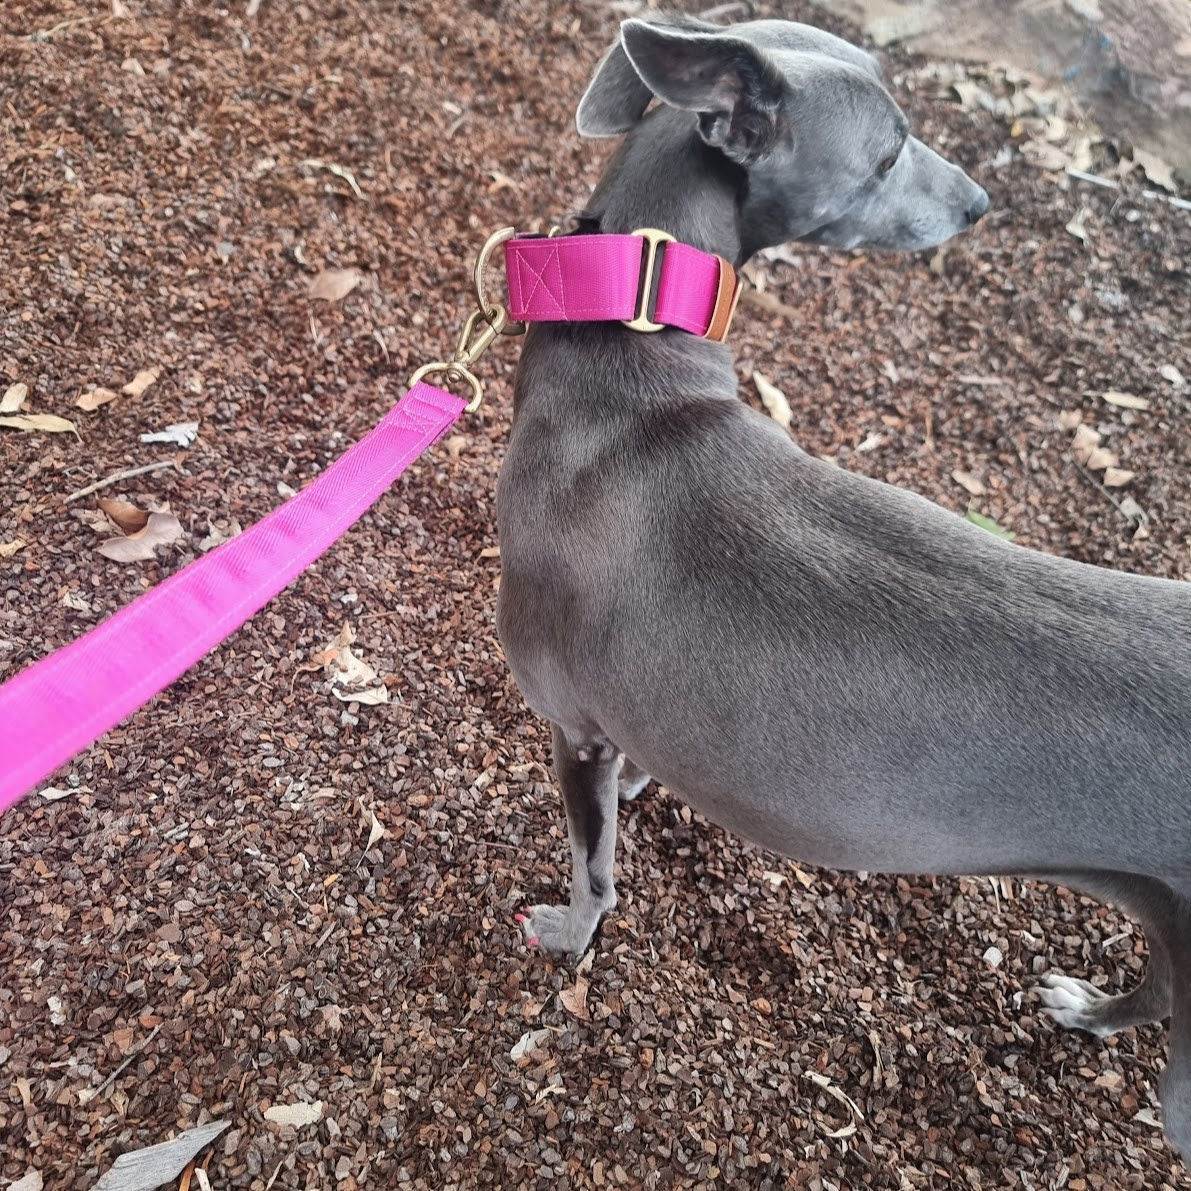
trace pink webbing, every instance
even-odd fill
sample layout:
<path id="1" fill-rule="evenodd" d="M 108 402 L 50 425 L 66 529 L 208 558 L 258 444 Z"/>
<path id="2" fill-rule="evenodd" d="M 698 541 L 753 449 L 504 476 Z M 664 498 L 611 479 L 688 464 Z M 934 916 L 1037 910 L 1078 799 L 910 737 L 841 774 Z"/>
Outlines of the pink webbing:
<path id="1" fill-rule="evenodd" d="M 234 539 L 181 570 L 78 639 L 23 670 L 0 687 L 0 814 L 59 767 L 166 687 L 244 623 L 345 533 L 424 450 L 454 424 L 467 403 L 445 391 L 421 382 L 408 391 L 378 425 L 302 491 Z"/>
<path id="2" fill-rule="evenodd" d="M 715 305 L 720 275 L 719 258 L 680 242 L 666 243 L 657 293 L 654 321 L 680 328 L 696 335 L 702 335 L 707 331 Z"/>
<path id="3" fill-rule="evenodd" d="M 628 320 L 636 314 L 645 241 L 640 235 L 594 234 L 544 238 L 510 239 L 505 246 L 509 318 L 533 322 Z M 700 335 L 707 331 L 715 305 L 719 284 L 719 258 L 680 242 L 668 242 L 660 247 L 660 272 L 653 320 Z"/>

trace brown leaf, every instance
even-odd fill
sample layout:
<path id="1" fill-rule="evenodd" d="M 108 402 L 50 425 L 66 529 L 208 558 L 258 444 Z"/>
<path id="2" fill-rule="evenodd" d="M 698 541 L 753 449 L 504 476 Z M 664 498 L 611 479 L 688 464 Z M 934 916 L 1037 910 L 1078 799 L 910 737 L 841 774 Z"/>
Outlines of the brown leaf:
<path id="1" fill-rule="evenodd" d="M 28 386 L 22 383 L 17 383 L 8 387 L 0 399 L 0 414 L 10 414 L 15 413 L 20 409 L 28 394 Z"/>
<path id="2" fill-rule="evenodd" d="M 986 491 L 985 485 L 977 478 L 967 471 L 956 469 L 951 474 L 952 478 L 971 495 L 978 496 L 983 495 Z"/>
<path id="3" fill-rule="evenodd" d="M 170 513 L 152 513 L 148 517 L 146 526 L 138 532 L 127 536 L 108 539 L 95 548 L 102 555 L 117 562 L 126 563 L 150 560 L 154 557 L 157 548 L 171 544 L 183 537 L 183 531 L 177 517 Z"/>
<path id="4" fill-rule="evenodd" d="M 19 414 L 0 417 L 0 426 L 25 432 L 70 433 L 76 430 L 74 423 L 66 419 L 54 415 L 42 414 Z"/>
<path id="5" fill-rule="evenodd" d="M 364 275 L 356 268 L 323 270 L 311 282 L 308 292 L 311 298 L 332 302 L 340 301 L 359 285 Z"/>
<path id="6" fill-rule="evenodd" d="M 153 368 L 139 371 L 134 378 L 123 387 L 121 392 L 135 398 L 139 397 L 152 385 L 157 381 L 160 375 L 160 369 Z"/>
<path id="7" fill-rule="evenodd" d="M 115 391 L 102 387 L 98 387 L 81 394 L 75 403 L 77 407 L 87 412 L 92 412 L 101 406 L 115 400 L 118 395 Z"/>
<path id="8" fill-rule="evenodd" d="M 136 534 L 146 527 L 149 517 L 148 512 L 140 509 L 130 502 L 116 498 L 100 498 L 97 502 L 100 508 L 117 526 L 126 535 Z"/>
<path id="9" fill-rule="evenodd" d="M 590 1016 L 587 1004 L 587 999 L 589 988 L 589 982 L 584 976 L 578 976 L 573 988 L 562 990 L 558 995 L 561 1003 L 568 1013 L 580 1020 L 588 1021 Z"/>
<path id="10" fill-rule="evenodd" d="M 26 546 L 26 542 L 19 538 L 6 543 L 0 543 L 0 559 L 4 559 L 12 557 Z"/>

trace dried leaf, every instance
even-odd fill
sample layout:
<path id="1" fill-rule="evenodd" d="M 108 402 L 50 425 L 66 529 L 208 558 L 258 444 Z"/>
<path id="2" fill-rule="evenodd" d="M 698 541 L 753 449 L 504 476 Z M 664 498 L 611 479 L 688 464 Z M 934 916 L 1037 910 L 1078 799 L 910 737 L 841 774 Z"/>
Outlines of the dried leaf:
<path id="1" fill-rule="evenodd" d="M 510 1058 L 517 1062 L 527 1057 L 536 1050 L 540 1048 L 543 1043 L 549 1039 L 551 1033 L 550 1029 L 539 1029 L 525 1032 L 511 1050 Z"/>
<path id="2" fill-rule="evenodd" d="M 558 994 L 560 1002 L 566 1011 L 579 1020 L 588 1021 L 590 1016 L 587 1004 L 589 982 L 584 976 L 578 976 L 573 988 L 563 990 Z"/>
<path id="3" fill-rule="evenodd" d="M 806 1077 L 838 1101 L 846 1106 L 854 1116 L 854 1120 L 840 1129 L 826 1133 L 827 1138 L 836 1139 L 850 1136 L 856 1132 L 857 1122 L 862 1122 L 864 1118 L 863 1114 L 854 1101 L 828 1078 L 820 1073 L 811 1071 L 806 1073 Z"/>
<path id="4" fill-rule="evenodd" d="M 788 428 L 792 421 L 792 410 L 783 392 L 772 383 L 764 374 L 754 371 L 752 378 L 757 388 L 760 397 L 770 417 L 784 428 Z"/>
<path id="5" fill-rule="evenodd" d="M 51 786 L 43 788 L 40 792 L 41 797 L 47 801 L 55 801 L 85 793 L 91 792 L 89 787 L 79 787 L 63 788 Z"/>
<path id="6" fill-rule="evenodd" d="M 1135 147 L 1132 155 L 1133 163 L 1141 168 L 1146 178 L 1151 182 L 1165 190 L 1174 193 L 1177 189 L 1171 164 L 1158 155 Z"/>
<path id="7" fill-rule="evenodd" d="M 811 875 L 802 870 L 796 865 L 790 865 L 795 877 L 802 886 L 809 889 L 814 883 L 815 878 Z"/>
<path id="8" fill-rule="evenodd" d="M 1084 463 L 1093 451 L 1098 448 L 1101 438 L 1099 433 L 1086 425 L 1080 424 L 1076 428 L 1072 441 L 1072 453 L 1078 462 Z"/>
<path id="9" fill-rule="evenodd" d="M 312 1103 L 297 1102 L 289 1105 L 275 1105 L 266 1110 L 263 1115 L 266 1120 L 278 1124 L 297 1128 L 315 1123 L 321 1120 L 323 1115 L 323 1101 L 316 1101 Z"/>
<path id="10" fill-rule="evenodd" d="M 102 387 L 98 387 L 81 394 L 76 401 L 76 406 L 87 412 L 92 412 L 98 408 L 116 399 L 118 395 L 115 391 Z"/>
<path id="11" fill-rule="evenodd" d="M 138 398 L 152 385 L 159 379 L 161 369 L 155 368 L 139 371 L 132 380 L 122 387 L 121 392 L 134 398 Z"/>
<path id="12" fill-rule="evenodd" d="M 978 496 L 985 494 L 986 490 L 985 485 L 977 478 L 967 471 L 956 469 L 951 474 L 952 478 L 971 495 Z"/>
<path id="13" fill-rule="evenodd" d="M 160 547 L 169 545 L 182 538 L 183 532 L 180 522 L 172 513 L 155 513 L 149 514 L 145 527 L 140 531 L 127 536 L 108 539 L 95 548 L 100 554 L 117 562 L 126 563 L 150 560 L 155 556 L 155 551 Z"/>
<path id="14" fill-rule="evenodd" d="M 1108 390 L 1101 396 L 1105 402 L 1114 406 L 1134 410 L 1147 410 L 1151 407 L 1148 400 L 1130 393 L 1113 390 Z"/>
<path id="15" fill-rule="evenodd" d="M 1097 447 L 1089 452 L 1083 464 L 1090 470 L 1102 470 L 1109 467 L 1116 467 L 1119 461 L 1117 456 L 1111 451 L 1103 447 Z"/>
<path id="16" fill-rule="evenodd" d="M 146 527 L 149 517 L 148 512 L 139 508 L 133 503 L 116 498 L 98 498 L 98 506 L 116 525 L 126 535 L 137 534 Z"/>
<path id="17" fill-rule="evenodd" d="M 304 167 L 324 170 L 347 182 L 357 198 L 363 201 L 367 198 L 350 170 L 338 164 L 317 159 L 307 159 L 301 163 Z"/>
<path id="18" fill-rule="evenodd" d="M 4 559 L 11 558 L 28 544 L 22 539 L 18 539 L 5 543 L 0 543 L 0 559 Z"/>
<path id="19" fill-rule="evenodd" d="M 170 1140 L 150 1147 L 121 1154 L 101 1180 L 94 1185 L 93 1191 L 148 1191 L 174 1181 L 201 1150 L 231 1126 L 230 1120 L 220 1120 L 187 1130 Z"/>
<path id="20" fill-rule="evenodd" d="M 1042 170 L 1055 171 L 1064 170 L 1070 163 L 1069 155 L 1061 148 L 1044 140 L 1032 139 L 1021 146 L 1022 155 L 1028 163 Z"/>
<path id="21" fill-rule="evenodd" d="M 185 422 L 167 426 L 163 431 L 141 434 L 138 439 L 143 443 L 163 443 L 172 444 L 182 447 L 190 447 L 198 436 L 199 422 Z"/>
<path id="22" fill-rule="evenodd" d="M 208 533 L 198 544 L 198 550 L 205 553 L 221 545 L 237 536 L 244 531 L 237 520 L 231 519 L 226 524 L 226 530 L 223 524 L 208 523 Z"/>
<path id="23" fill-rule="evenodd" d="M 77 431 L 74 423 L 58 416 L 45 414 L 20 414 L 0 417 L 0 426 L 25 432 L 70 433 Z"/>
<path id="24" fill-rule="evenodd" d="M 1121 487 L 1131 482 L 1135 478 L 1136 472 L 1129 470 L 1121 469 L 1114 466 L 1108 466 L 1105 470 L 1103 481 L 1106 487 Z"/>
<path id="25" fill-rule="evenodd" d="M 1007 541 L 1012 541 L 1016 538 L 1014 533 L 1001 527 L 992 519 L 970 508 L 965 514 L 965 519 L 992 534 Z"/>
<path id="26" fill-rule="evenodd" d="M 1082 206 L 1065 226 L 1065 230 L 1083 243 L 1088 243 L 1088 237 L 1085 220 L 1091 213 L 1089 209 Z"/>
<path id="27" fill-rule="evenodd" d="M 333 302 L 339 302 L 361 283 L 363 275 L 357 268 L 327 269 L 319 273 L 310 284 L 308 291 L 310 298 Z"/>
<path id="28" fill-rule="evenodd" d="M 21 407 L 28 395 L 28 386 L 22 383 L 17 383 L 8 387 L 0 399 L 0 414 L 11 414 L 17 412 Z"/>
<path id="29" fill-rule="evenodd" d="M 368 840 L 363 851 L 368 851 L 386 835 L 385 829 L 376 816 L 374 811 L 369 807 L 367 813 L 370 826 Z"/>

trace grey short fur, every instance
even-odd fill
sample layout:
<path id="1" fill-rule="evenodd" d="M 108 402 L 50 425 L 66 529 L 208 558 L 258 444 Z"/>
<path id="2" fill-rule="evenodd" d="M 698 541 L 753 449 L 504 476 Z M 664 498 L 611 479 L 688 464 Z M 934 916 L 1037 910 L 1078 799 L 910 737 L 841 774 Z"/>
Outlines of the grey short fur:
<path id="1" fill-rule="evenodd" d="M 1152 957 L 1143 986 L 1118 998 L 1063 976 L 1047 980 L 1040 996 L 1059 1023 L 1100 1033 L 1172 1016 L 1163 1098 L 1167 1134 L 1185 1153 L 1191 1150 L 1191 587 L 1077 564 L 1008 544 L 923 499 L 806 456 L 781 429 L 739 401 L 729 349 L 674 330 L 648 336 L 611 324 L 536 326 L 527 337 L 516 384 L 514 423 L 497 495 L 503 569 L 498 630 L 529 706 L 554 724 L 555 759 L 570 831 L 574 881 L 567 905 L 532 907 L 524 931 L 551 951 L 580 952 L 611 905 L 618 794 L 636 795 L 652 774 L 717 823 L 793 857 L 837 868 L 944 874 L 1023 874 L 1065 884 L 1116 902 L 1142 920 Z M 793 239 L 846 247 L 925 248 L 956 234 L 985 213 L 988 196 L 959 169 L 914 140 L 869 54 L 818 30 L 778 20 L 722 28 L 680 19 L 628 20 L 578 108 L 581 134 L 626 136 L 580 218 L 580 231 L 623 232 L 650 225 L 740 263 L 761 247 Z"/>

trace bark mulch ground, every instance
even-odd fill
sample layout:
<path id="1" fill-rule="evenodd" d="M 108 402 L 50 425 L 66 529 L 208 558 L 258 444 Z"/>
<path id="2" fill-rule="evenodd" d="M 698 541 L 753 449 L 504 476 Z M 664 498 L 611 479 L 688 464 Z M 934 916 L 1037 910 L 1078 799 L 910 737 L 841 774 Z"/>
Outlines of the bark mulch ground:
<path id="1" fill-rule="evenodd" d="M 725 835 L 656 790 L 623 812 L 618 908 L 585 972 L 524 950 L 512 915 L 527 902 L 557 898 L 567 874 L 564 822 L 548 773 L 548 732 L 527 713 L 502 661 L 492 622 L 498 568 L 492 498 L 507 423 L 514 345 L 483 360 L 490 400 L 460 435 L 420 462 L 362 525 L 216 654 L 54 779 L 62 798 L 34 797 L 4 820 L 0 841 L 0 1181 L 39 1170 L 47 1188 L 88 1188 L 118 1155 L 214 1117 L 231 1120 L 207 1167 L 213 1187 L 685 1186 L 1135 1188 L 1191 1187 L 1154 1122 L 1164 1034 L 1152 1027 L 1103 1042 L 1058 1031 L 1038 1012 L 1031 985 L 1053 967 L 1120 989 L 1144 970 L 1141 932 L 1118 914 L 1069 893 L 1030 885 L 811 872 Z M 0 389 L 28 385 L 23 411 L 71 417 L 78 436 L 0 431 L 1 544 L 27 543 L 0 563 L 0 678 L 75 636 L 309 479 L 381 416 L 414 364 L 441 355 L 467 308 L 471 254 L 494 226 L 543 227 L 585 197 L 605 150 L 572 134 L 573 105 L 618 16 L 602 4 L 525 0 L 457 5 L 349 0 L 332 3 L 155 3 L 16 0 L 0 13 Z M 996 212 L 939 260 L 802 252 L 767 267 L 778 310 L 744 306 L 735 336 L 747 400 L 754 366 L 785 390 L 803 446 L 963 511 L 971 504 L 1029 545 L 1112 567 L 1188 579 L 1191 509 L 1187 343 L 1188 216 L 1138 190 L 1075 189 L 1004 151 L 1012 130 L 995 115 L 899 89 L 922 135 L 987 182 Z M 124 564 L 98 555 L 97 497 L 62 499 L 110 473 L 168 459 L 175 463 L 99 493 L 176 513 L 182 536 L 152 561 Z M 374 707 L 339 701 L 315 661 L 346 624 L 392 698 Z M 1077 410 L 1135 479 L 1114 490 L 1074 462 L 1060 413 Z M 307 285 L 325 268 L 358 268 L 362 281 L 340 302 L 312 300 Z M 76 397 L 159 368 L 151 387 L 85 413 Z M 268 1108 L 318 1100 L 322 1119 L 296 1128 L 264 1119 Z M 192 446 L 140 442 L 140 434 L 197 421 Z M 1140 396 L 1147 410 L 1105 404 L 1107 389 Z M 1141 527 L 1116 507 L 1128 495 L 1149 515 Z M 1083 206 L 1086 244 L 1064 229 Z M 816 20 L 809 3 L 789 3 L 784 14 Z"/>

